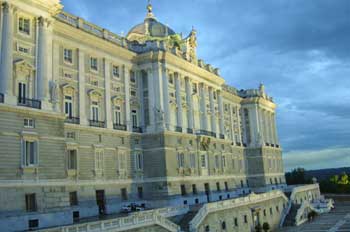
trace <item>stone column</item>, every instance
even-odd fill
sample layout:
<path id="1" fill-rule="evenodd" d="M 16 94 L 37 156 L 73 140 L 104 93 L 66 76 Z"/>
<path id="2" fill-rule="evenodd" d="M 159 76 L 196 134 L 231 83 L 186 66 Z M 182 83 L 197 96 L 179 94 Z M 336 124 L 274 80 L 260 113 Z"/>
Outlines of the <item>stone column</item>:
<path id="1" fill-rule="evenodd" d="M 277 130 L 276 123 L 276 119 L 275 114 L 272 114 L 272 119 L 273 133 L 274 143 L 275 145 L 279 145 Z"/>
<path id="2" fill-rule="evenodd" d="M 129 68 L 124 65 L 123 66 L 123 70 L 124 84 L 125 102 L 125 122 L 127 129 L 127 131 L 132 131 L 131 118 L 130 99 L 130 72 Z"/>
<path id="3" fill-rule="evenodd" d="M 208 130 L 207 123 L 207 119 L 206 104 L 205 91 L 205 87 L 203 83 L 201 83 L 199 88 L 200 90 L 200 115 L 201 121 L 201 130 Z"/>
<path id="4" fill-rule="evenodd" d="M 269 117 L 269 113 L 268 111 L 264 111 L 264 124 L 265 124 L 264 126 L 266 134 L 266 142 L 270 143 L 271 144 L 274 142 L 272 141 L 270 132 L 269 127 L 270 125 L 269 120 L 270 122 Z"/>
<path id="5" fill-rule="evenodd" d="M 251 138 L 251 142 L 253 146 L 258 146 L 262 144 L 258 144 L 261 142 L 259 136 L 261 136 L 259 128 L 258 108 L 258 107 L 255 103 L 254 105 L 251 105 L 248 109 L 249 114 L 250 130 Z"/>
<path id="6" fill-rule="evenodd" d="M 80 49 L 78 49 L 78 70 L 79 70 L 78 74 L 79 82 L 78 81 L 79 89 L 79 110 L 80 124 L 83 125 L 88 125 L 86 114 L 86 100 L 87 96 L 85 88 L 85 56 L 84 51 L 83 51 Z"/>
<path id="7" fill-rule="evenodd" d="M 162 69 L 162 74 L 163 80 L 162 84 L 163 92 L 163 96 L 164 114 L 165 126 L 168 131 L 170 128 L 170 113 L 169 98 L 169 94 L 168 89 L 169 91 L 168 82 L 168 73 L 166 67 L 163 66 Z"/>
<path id="8" fill-rule="evenodd" d="M 230 118 L 231 126 L 230 130 L 231 128 L 231 133 L 232 141 L 235 141 L 235 135 L 234 128 L 234 124 L 233 109 L 234 111 L 233 106 L 230 105 Z"/>
<path id="9" fill-rule="evenodd" d="M 236 108 L 236 112 L 238 131 L 238 140 L 237 138 L 236 142 L 241 143 L 242 143 L 242 136 L 241 123 L 240 110 L 237 106 Z"/>
<path id="10" fill-rule="evenodd" d="M 47 32 L 49 24 L 48 20 L 42 17 L 40 17 L 38 23 L 39 29 L 38 34 L 39 32 L 38 36 L 37 53 L 38 51 L 37 58 L 37 99 L 42 101 L 46 101 L 48 96 L 48 90 L 47 92 L 48 86 L 48 76 L 47 78 L 48 73 L 47 71 L 48 65 L 48 61 L 49 57 L 47 57 L 48 49 Z"/>
<path id="11" fill-rule="evenodd" d="M 13 26 L 14 28 L 13 21 L 13 7 L 9 3 L 5 2 L 2 5 L 2 13 L 3 17 L 2 26 L 1 52 L 0 69 L 0 93 L 7 95 L 13 95 L 11 86 L 11 82 L 13 77 Z"/>
<path id="12" fill-rule="evenodd" d="M 269 123 L 268 127 L 270 138 L 270 140 L 271 144 L 275 144 L 274 138 L 273 125 L 272 114 L 273 113 L 269 112 L 267 114 L 268 125 Z"/>
<path id="13" fill-rule="evenodd" d="M 223 103 L 222 96 L 220 91 L 218 91 L 217 94 L 218 100 L 219 116 L 219 122 L 220 130 L 220 134 L 224 135 L 225 133 L 224 124 L 224 120 Z"/>
<path id="14" fill-rule="evenodd" d="M 177 127 L 183 127 L 183 116 L 182 118 L 183 111 L 181 95 L 181 90 L 180 75 L 177 73 L 176 72 L 174 76 L 175 80 L 176 95 L 177 113 Z"/>
<path id="15" fill-rule="evenodd" d="M 110 67 L 110 63 L 105 57 L 104 62 L 104 66 L 105 88 L 105 115 L 106 125 L 108 129 L 113 129 L 112 106 L 111 108 L 111 76 Z"/>
<path id="16" fill-rule="evenodd" d="M 188 76 L 185 78 L 186 92 L 187 109 L 188 127 L 190 129 L 194 129 L 194 123 L 193 106 L 192 89 L 191 82 Z"/>
<path id="17" fill-rule="evenodd" d="M 139 88 L 138 95 L 140 103 L 140 117 L 141 115 L 140 122 L 140 126 L 143 128 L 145 128 L 145 117 L 144 113 L 145 109 L 144 102 L 144 91 L 143 80 L 142 73 L 139 69 L 136 73 L 137 77 L 137 81 L 138 87 Z"/>
<path id="18" fill-rule="evenodd" d="M 211 119 L 211 131 L 217 134 L 216 135 L 218 137 L 220 136 L 217 133 L 216 122 L 216 114 L 214 100 L 214 95 L 213 91 L 214 91 L 212 87 L 209 87 L 209 97 L 210 103 Z"/>

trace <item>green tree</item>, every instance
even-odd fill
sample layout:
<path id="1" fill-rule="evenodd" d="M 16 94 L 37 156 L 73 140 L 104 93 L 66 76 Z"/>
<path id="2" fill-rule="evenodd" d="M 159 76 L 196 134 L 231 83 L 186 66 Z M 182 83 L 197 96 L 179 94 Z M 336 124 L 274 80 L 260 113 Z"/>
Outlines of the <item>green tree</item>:
<path id="1" fill-rule="evenodd" d="M 297 168 L 297 169 L 292 170 L 292 172 L 290 172 L 286 173 L 286 181 L 288 185 L 308 184 L 312 183 L 311 179 L 307 179 L 305 173 L 305 169 L 301 168 Z"/>
<path id="2" fill-rule="evenodd" d="M 346 173 L 342 173 L 342 174 L 339 180 L 338 179 L 338 184 L 343 185 L 348 185 L 349 183 L 349 179 L 347 174 Z"/>
<path id="3" fill-rule="evenodd" d="M 270 226 L 269 223 L 265 222 L 264 224 L 263 222 L 263 228 L 264 232 L 268 232 L 270 230 Z"/>
<path id="4" fill-rule="evenodd" d="M 338 184 L 339 178 L 339 176 L 337 175 L 335 175 L 330 178 L 330 182 L 333 183 Z"/>

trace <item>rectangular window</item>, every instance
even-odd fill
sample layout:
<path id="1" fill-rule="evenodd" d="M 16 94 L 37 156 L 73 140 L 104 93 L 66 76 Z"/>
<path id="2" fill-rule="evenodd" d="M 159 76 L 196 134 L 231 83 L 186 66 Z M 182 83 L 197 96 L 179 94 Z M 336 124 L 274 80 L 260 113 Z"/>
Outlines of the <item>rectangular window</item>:
<path id="1" fill-rule="evenodd" d="M 190 168 L 195 168 L 196 166 L 196 161 L 195 154 L 191 154 L 190 157 Z"/>
<path id="2" fill-rule="evenodd" d="M 23 33 L 27 35 L 30 35 L 30 19 L 22 17 L 20 17 L 19 20 L 19 30 L 22 34 Z"/>
<path id="3" fill-rule="evenodd" d="M 247 215 L 244 215 L 244 223 L 248 223 Z"/>
<path id="4" fill-rule="evenodd" d="M 177 155 L 178 167 L 180 168 L 184 168 L 184 154 L 182 153 L 178 153 Z"/>
<path id="5" fill-rule="evenodd" d="M 141 153 L 137 153 L 136 156 L 136 169 L 138 170 L 142 170 L 143 168 L 143 158 Z"/>
<path id="6" fill-rule="evenodd" d="M 263 210 L 263 215 L 266 216 L 266 209 Z"/>
<path id="7" fill-rule="evenodd" d="M 37 219 L 31 219 L 33 220 L 29 220 L 28 223 L 29 230 L 37 229 L 39 226 L 39 220 Z"/>
<path id="8" fill-rule="evenodd" d="M 97 151 L 95 151 L 95 170 L 102 170 L 103 168 L 103 151 L 101 150 Z"/>
<path id="9" fill-rule="evenodd" d="M 64 104 L 65 108 L 65 113 L 66 117 L 71 118 L 73 117 L 73 100 L 72 96 L 65 96 Z"/>
<path id="10" fill-rule="evenodd" d="M 183 196 L 187 195 L 186 190 L 186 189 L 185 185 L 181 185 L 180 188 L 181 186 L 181 195 Z"/>
<path id="11" fill-rule="evenodd" d="M 133 128 L 134 128 L 138 127 L 137 112 L 136 110 L 132 110 L 132 124 Z"/>
<path id="12" fill-rule="evenodd" d="M 120 125 L 121 125 L 121 109 L 118 105 L 115 109 L 115 124 Z"/>
<path id="13" fill-rule="evenodd" d="M 75 150 L 69 150 L 68 153 L 68 170 L 76 170 L 77 168 L 77 151 Z"/>
<path id="14" fill-rule="evenodd" d="M 33 212 L 37 211 L 37 207 L 36 196 L 33 192 L 33 194 L 27 194 L 25 195 L 26 207 L 26 211 L 29 212 Z"/>
<path id="15" fill-rule="evenodd" d="M 129 200 L 128 199 L 127 189 L 126 188 L 122 188 L 121 191 L 121 197 L 123 201 Z"/>
<path id="16" fill-rule="evenodd" d="M 31 119 L 24 119 L 24 127 L 27 128 L 34 128 L 35 126 L 35 120 Z"/>
<path id="17" fill-rule="evenodd" d="M 139 199 L 143 199 L 143 188 L 142 187 L 138 187 L 138 197 Z"/>
<path id="18" fill-rule="evenodd" d="M 273 215 L 273 210 L 274 209 L 270 208 L 270 215 Z"/>
<path id="19" fill-rule="evenodd" d="M 38 150 L 37 146 L 37 142 L 27 141 L 23 141 L 23 165 L 27 167 L 33 166 L 37 165 L 37 150 Z"/>
<path id="20" fill-rule="evenodd" d="M 225 168 L 226 166 L 226 157 L 224 156 L 222 156 L 222 167 Z"/>
<path id="21" fill-rule="evenodd" d="M 64 75 L 65 78 L 72 79 L 73 78 L 72 74 L 68 73 L 65 72 Z"/>
<path id="22" fill-rule="evenodd" d="M 201 155 L 201 166 L 202 168 L 206 168 L 207 167 L 206 156 L 207 155 Z"/>
<path id="23" fill-rule="evenodd" d="M 130 72 L 130 82 L 132 83 L 136 83 L 135 72 L 131 71 Z"/>
<path id="24" fill-rule="evenodd" d="M 237 227 L 238 227 L 238 219 L 236 218 L 234 218 L 234 226 Z"/>
<path id="25" fill-rule="evenodd" d="M 220 192 L 221 191 L 220 184 L 219 182 L 216 183 L 217 191 Z"/>
<path id="26" fill-rule="evenodd" d="M 132 90 L 131 89 L 130 94 L 131 96 L 136 97 L 136 91 Z"/>
<path id="27" fill-rule="evenodd" d="M 64 60 L 67 64 L 68 63 L 72 64 L 73 62 L 73 51 L 70 49 L 64 49 Z"/>
<path id="28" fill-rule="evenodd" d="M 25 104 L 27 96 L 27 91 L 26 84 L 21 82 L 21 83 L 18 84 L 18 91 L 19 103 L 21 103 Z"/>
<path id="29" fill-rule="evenodd" d="M 96 122 L 99 121 L 99 109 L 98 102 L 92 102 L 91 110 L 92 120 Z"/>
<path id="30" fill-rule="evenodd" d="M 25 54 L 29 54 L 30 53 L 30 49 L 22 46 L 19 46 L 18 49 L 18 51 Z"/>
<path id="31" fill-rule="evenodd" d="M 197 189 L 196 184 L 192 184 L 192 189 L 193 195 L 197 195 L 198 193 Z"/>
<path id="32" fill-rule="evenodd" d="M 229 191 L 228 184 L 227 182 L 224 182 L 225 187 L 225 191 Z"/>
<path id="33" fill-rule="evenodd" d="M 98 59 L 93 57 L 91 57 L 90 60 L 90 66 L 91 70 L 98 71 Z"/>
<path id="34" fill-rule="evenodd" d="M 119 78 L 119 67 L 117 66 L 113 66 L 113 76 Z"/>
<path id="35" fill-rule="evenodd" d="M 198 84 L 193 83 L 192 87 L 192 91 L 194 95 L 195 94 L 198 92 L 197 85 Z"/>
<path id="36" fill-rule="evenodd" d="M 220 166 L 220 159 L 218 155 L 216 155 L 215 158 L 215 168 L 217 168 L 217 170 Z"/>
<path id="37" fill-rule="evenodd" d="M 78 198 L 77 193 L 75 190 L 74 192 L 70 192 L 69 195 L 70 202 L 70 206 L 77 206 L 78 204 Z"/>

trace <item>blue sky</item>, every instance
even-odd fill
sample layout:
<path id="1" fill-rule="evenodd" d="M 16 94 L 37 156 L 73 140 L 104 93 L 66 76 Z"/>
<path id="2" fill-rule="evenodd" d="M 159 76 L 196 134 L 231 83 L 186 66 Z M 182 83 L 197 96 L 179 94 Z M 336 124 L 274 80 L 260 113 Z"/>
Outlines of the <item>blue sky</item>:
<path id="1" fill-rule="evenodd" d="M 229 84 L 239 88 L 257 88 L 260 82 L 265 84 L 267 92 L 273 97 L 278 105 L 277 119 L 280 141 L 283 147 L 285 164 L 287 170 L 300 166 L 311 169 L 350 166 L 350 0 L 316 0 L 312 1 L 298 0 L 188 0 L 152 0 L 154 12 L 159 21 L 169 25 L 174 31 L 188 35 L 193 25 L 198 33 L 198 56 L 221 70 L 221 74 Z M 126 34 L 131 27 L 143 21 L 146 13 L 147 0 L 62 0 L 65 10 L 119 34 Z"/>

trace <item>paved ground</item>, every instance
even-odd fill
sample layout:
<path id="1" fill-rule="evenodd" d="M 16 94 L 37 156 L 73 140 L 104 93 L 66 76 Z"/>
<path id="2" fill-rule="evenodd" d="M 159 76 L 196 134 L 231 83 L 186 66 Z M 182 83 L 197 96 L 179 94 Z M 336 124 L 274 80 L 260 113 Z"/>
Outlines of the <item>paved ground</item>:
<path id="1" fill-rule="evenodd" d="M 340 201 L 340 202 L 336 200 L 335 209 L 330 213 L 322 215 L 316 218 L 313 222 L 304 224 L 298 227 L 285 228 L 281 228 L 278 232 L 350 232 L 350 201 Z"/>

